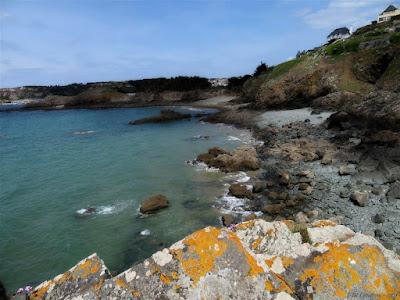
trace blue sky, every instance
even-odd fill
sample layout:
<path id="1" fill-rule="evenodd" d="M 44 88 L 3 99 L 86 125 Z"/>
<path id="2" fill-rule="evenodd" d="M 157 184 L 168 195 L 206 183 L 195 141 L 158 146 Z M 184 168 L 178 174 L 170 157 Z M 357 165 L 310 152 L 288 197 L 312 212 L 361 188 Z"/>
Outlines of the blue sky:
<path id="1" fill-rule="evenodd" d="M 380 0 L 313 0 L 225 1 L 221 0 L 207 1 L 176 1 L 90 0 L 0 0 L 0 87 L 30 85 L 65 84 L 75 82 L 140 79 L 160 76 L 195 75 L 210 77 L 226 77 L 251 73 L 260 61 L 273 65 L 295 56 L 298 50 L 309 49 L 322 44 L 331 30 L 344 25 L 355 28 L 368 23 L 394 1 Z"/>

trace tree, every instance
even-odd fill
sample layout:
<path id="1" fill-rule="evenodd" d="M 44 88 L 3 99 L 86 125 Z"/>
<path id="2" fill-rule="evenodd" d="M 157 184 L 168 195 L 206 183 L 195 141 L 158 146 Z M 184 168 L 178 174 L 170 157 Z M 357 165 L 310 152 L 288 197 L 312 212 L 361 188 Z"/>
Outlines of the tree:
<path id="1" fill-rule="evenodd" d="M 253 75 L 255 77 L 257 77 L 263 73 L 268 71 L 268 67 L 265 63 L 261 61 L 260 65 L 258 65 Z"/>

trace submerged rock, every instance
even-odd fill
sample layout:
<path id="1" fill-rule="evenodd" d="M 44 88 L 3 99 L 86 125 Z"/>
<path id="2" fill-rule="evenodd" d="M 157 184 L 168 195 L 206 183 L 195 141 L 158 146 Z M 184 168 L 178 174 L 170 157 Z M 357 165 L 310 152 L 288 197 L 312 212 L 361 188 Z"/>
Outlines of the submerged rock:
<path id="1" fill-rule="evenodd" d="M 169 206 L 169 202 L 167 198 L 163 195 L 160 194 L 150 197 L 141 203 L 140 208 L 140 212 L 144 214 L 148 214 L 153 213 L 161 209 L 166 208 Z"/>
<path id="2" fill-rule="evenodd" d="M 209 227 L 197 231 L 169 247 L 155 253 L 143 262 L 132 267 L 113 278 L 95 277 L 92 282 L 85 279 L 93 273 L 97 274 L 106 267 L 83 261 L 66 273 L 42 284 L 30 295 L 36 299 L 235 299 L 375 299 L 380 298 L 395 299 L 400 296 L 400 258 L 393 252 L 386 249 L 374 238 L 359 233 L 355 233 L 346 227 L 327 220 L 316 221 L 311 224 L 297 224 L 291 221 L 268 222 L 258 219 L 235 225 L 233 229 Z M 80 269 L 81 273 L 74 271 Z"/>
<path id="3" fill-rule="evenodd" d="M 184 119 L 188 119 L 191 118 L 191 114 L 185 114 L 181 113 L 171 110 L 161 110 L 160 114 L 156 116 L 147 117 L 142 119 L 130 121 L 128 125 L 137 125 L 149 123 L 159 123 L 170 122 Z"/>

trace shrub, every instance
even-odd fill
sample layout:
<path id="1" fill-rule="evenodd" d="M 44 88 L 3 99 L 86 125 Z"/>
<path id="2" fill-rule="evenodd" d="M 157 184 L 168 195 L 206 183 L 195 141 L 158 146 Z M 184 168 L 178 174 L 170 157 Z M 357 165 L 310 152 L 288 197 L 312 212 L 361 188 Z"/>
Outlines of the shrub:
<path id="1" fill-rule="evenodd" d="M 344 52 L 344 49 L 343 42 L 340 41 L 338 42 L 333 43 L 326 47 L 326 53 L 329 55 L 333 56 L 338 55 Z"/>
<path id="2" fill-rule="evenodd" d="M 258 77 L 259 76 L 263 73 L 267 72 L 268 70 L 268 66 L 263 62 L 261 62 L 260 65 L 258 65 L 253 75 L 254 77 Z"/>
<path id="3" fill-rule="evenodd" d="M 393 44 L 399 44 L 400 42 L 400 33 L 396 33 L 392 34 L 390 38 L 390 42 Z"/>

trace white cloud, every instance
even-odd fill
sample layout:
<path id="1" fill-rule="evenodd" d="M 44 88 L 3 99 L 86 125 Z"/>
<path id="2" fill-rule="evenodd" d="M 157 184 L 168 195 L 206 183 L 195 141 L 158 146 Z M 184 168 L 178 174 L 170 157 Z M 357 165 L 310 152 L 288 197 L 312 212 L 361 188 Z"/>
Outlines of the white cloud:
<path id="1" fill-rule="evenodd" d="M 376 19 L 379 13 L 385 9 L 390 4 L 390 0 L 330 0 L 326 8 L 310 11 L 307 13 L 302 15 L 304 22 L 314 28 L 323 29 L 332 29 L 343 26 L 356 28 L 360 26 L 365 25 Z"/>

